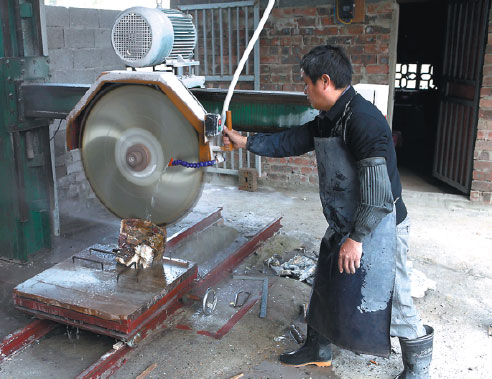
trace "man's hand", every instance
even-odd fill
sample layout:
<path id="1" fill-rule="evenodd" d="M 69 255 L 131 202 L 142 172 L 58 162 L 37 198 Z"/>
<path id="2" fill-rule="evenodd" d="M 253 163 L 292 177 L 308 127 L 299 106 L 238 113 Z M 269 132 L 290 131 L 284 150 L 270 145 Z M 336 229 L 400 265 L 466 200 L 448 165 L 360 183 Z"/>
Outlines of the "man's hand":
<path id="1" fill-rule="evenodd" d="M 224 146 L 229 146 L 232 142 L 234 150 L 235 149 L 244 148 L 246 148 L 247 137 L 243 136 L 238 132 L 236 130 L 224 128 L 223 131 L 223 142 Z"/>
<path id="2" fill-rule="evenodd" d="M 351 239 L 352 238 L 347 238 L 340 248 L 339 255 L 338 264 L 340 273 L 343 273 L 344 269 L 347 274 L 355 274 L 356 270 L 360 267 L 360 261 L 362 253 L 362 243 L 356 241 Z"/>

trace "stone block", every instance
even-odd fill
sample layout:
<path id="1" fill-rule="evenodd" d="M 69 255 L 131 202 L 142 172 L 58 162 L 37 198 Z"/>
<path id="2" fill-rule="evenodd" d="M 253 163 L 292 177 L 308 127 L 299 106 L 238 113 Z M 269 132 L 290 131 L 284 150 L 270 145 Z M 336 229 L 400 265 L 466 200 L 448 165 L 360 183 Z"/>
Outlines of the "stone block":
<path id="1" fill-rule="evenodd" d="M 52 69 L 51 71 L 51 75 L 50 82 L 55 83 L 75 83 L 73 79 L 72 70 L 68 71 L 69 70 L 56 70 L 56 71 Z"/>
<path id="2" fill-rule="evenodd" d="M 99 27 L 104 29 L 108 29 L 111 30 L 118 15 L 119 15 L 120 11 L 110 10 L 99 10 Z"/>
<path id="3" fill-rule="evenodd" d="M 101 59 L 101 49 L 87 48 L 89 49 L 77 49 L 73 50 L 73 54 L 74 68 L 77 69 L 81 69 L 94 68 L 100 65 Z"/>
<path id="4" fill-rule="evenodd" d="M 75 184 L 70 184 L 68 190 L 68 197 L 76 197 L 79 193 L 79 186 Z"/>
<path id="5" fill-rule="evenodd" d="M 52 6 L 45 6 L 46 22 L 47 27 L 53 26 L 64 27 L 69 27 L 69 13 L 68 8 L 64 7 Z"/>
<path id="6" fill-rule="evenodd" d="M 94 29 L 75 29 L 71 28 L 69 29 L 65 29 L 64 33 L 65 41 L 65 46 L 70 49 L 87 48 L 95 48 L 95 34 Z"/>
<path id="7" fill-rule="evenodd" d="M 239 168 L 239 181 L 238 188 L 241 190 L 253 192 L 257 191 L 258 187 L 258 174 L 255 168 Z"/>
<path id="8" fill-rule="evenodd" d="M 53 27 L 48 26 L 47 31 L 48 47 L 50 51 L 53 49 L 60 49 L 65 47 L 64 32 L 64 28 L 62 27 L 53 26 Z"/>
<path id="9" fill-rule="evenodd" d="M 91 68 L 86 68 L 88 69 L 80 69 L 72 71 L 71 76 L 72 74 L 72 83 L 91 84 L 93 83 L 99 74 L 95 69 Z"/>
<path id="10" fill-rule="evenodd" d="M 72 50 L 68 49 L 49 49 L 50 65 L 50 69 L 52 74 L 57 71 L 71 71 L 74 67 L 74 61 L 73 54 Z"/>
<path id="11" fill-rule="evenodd" d="M 125 69 L 125 65 L 123 64 L 121 60 L 116 54 L 112 48 L 113 47 L 109 47 L 101 49 L 101 59 L 99 67 L 105 69 L 107 69 L 107 67 L 119 66 L 121 70 L 122 69 Z"/>
<path id="12" fill-rule="evenodd" d="M 492 204 L 492 192 L 483 192 L 482 195 L 483 202 L 486 204 Z"/>
<path id="13" fill-rule="evenodd" d="M 97 29 L 99 30 L 95 30 L 95 47 L 98 48 L 111 48 L 112 50 L 111 37 L 111 31 L 107 29 Z"/>
<path id="14" fill-rule="evenodd" d="M 67 164 L 67 174 L 77 173 L 78 172 L 83 171 L 83 166 L 81 161 L 77 161 L 79 162 L 74 162 Z"/>
<path id="15" fill-rule="evenodd" d="M 97 9 L 73 8 L 69 8 L 69 16 L 70 22 L 69 26 L 72 28 L 78 28 L 82 29 L 91 28 L 99 28 L 99 10 Z"/>
<path id="16" fill-rule="evenodd" d="M 65 154 L 60 154 L 62 155 L 56 155 L 55 158 L 55 167 L 62 167 L 66 166 L 67 162 Z"/>
<path id="17" fill-rule="evenodd" d="M 57 183 L 58 187 L 67 187 L 71 184 L 74 184 L 75 182 L 75 176 L 73 175 L 67 175 L 59 177 L 58 176 Z"/>
<path id="18" fill-rule="evenodd" d="M 85 171 L 81 171 L 76 173 L 75 174 L 75 182 L 77 182 L 78 183 L 87 181 L 86 174 L 85 176 Z"/>
<path id="19" fill-rule="evenodd" d="M 81 161 L 81 153 L 80 149 L 74 149 L 70 151 L 71 156 L 72 160 L 72 162 L 76 162 Z"/>

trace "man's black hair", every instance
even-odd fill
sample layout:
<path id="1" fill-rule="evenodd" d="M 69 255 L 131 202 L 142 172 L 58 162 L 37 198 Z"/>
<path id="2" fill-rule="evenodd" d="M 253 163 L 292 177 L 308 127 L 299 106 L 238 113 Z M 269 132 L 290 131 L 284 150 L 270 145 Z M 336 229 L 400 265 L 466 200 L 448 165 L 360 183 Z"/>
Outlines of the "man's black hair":
<path id="1" fill-rule="evenodd" d="M 324 74 L 329 75 L 334 84 L 336 89 L 340 89 L 348 86 L 351 82 L 353 72 L 351 62 L 341 47 L 330 45 L 322 45 L 314 48 L 308 53 L 302 57 L 300 65 L 305 75 L 309 77 L 314 84 Z"/>

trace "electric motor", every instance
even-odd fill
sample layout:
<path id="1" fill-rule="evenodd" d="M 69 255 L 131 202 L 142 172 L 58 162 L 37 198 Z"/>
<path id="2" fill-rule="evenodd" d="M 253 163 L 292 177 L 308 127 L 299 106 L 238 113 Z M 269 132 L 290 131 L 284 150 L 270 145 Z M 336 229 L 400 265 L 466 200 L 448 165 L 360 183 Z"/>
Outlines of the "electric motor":
<path id="1" fill-rule="evenodd" d="M 118 16 L 112 29 L 112 44 L 116 53 L 126 65 L 134 67 L 145 67 L 157 65 L 169 60 L 175 60 L 180 56 L 185 59 L 190 58 L 193 54 L 197 37 L 196 29 L 192 21 L 191 16 L 174 9 L 169 9 L 137 7 L 133 7 L 124 11 Z"/>

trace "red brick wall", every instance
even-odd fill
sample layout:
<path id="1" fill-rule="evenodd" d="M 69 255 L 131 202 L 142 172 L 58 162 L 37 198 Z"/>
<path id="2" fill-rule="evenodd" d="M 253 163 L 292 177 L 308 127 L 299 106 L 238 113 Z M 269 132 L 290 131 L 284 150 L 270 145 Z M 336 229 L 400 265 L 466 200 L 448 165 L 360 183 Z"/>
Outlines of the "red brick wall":
<path id="1" fill-rule="evenodd" d="M 260 37 L 260 58 L 261 90 L 302 91 L 304 86 L 300 81 L 299 64 L 301 57 L 315 47 L 324 44 L 333 44 L 343 46 L 351 59 L 354 69 L 353 84 L 362 83 L 389 84 L 389 45 L 392 19 L 395 5 L 391 0 L 366 3 L 365 22 L 347 25 L 334 22 L 334 3 L 325 6 L 283 7 L 273 9 L 272 13 Z M 265 184 L 288 187 L 303 185 L 316 186 L 318 180 L 316 163 L 314 153 L 309 153 L 304 156 L 280 159 L 262 158 L 264 178 L 260 180 Z"/>
<path id="2" fill-rule="evenodd" d="M 364 23 L 345 25 L 334 22 L 334 4 L 319 7 L 277 8 L 273 10 L 261 36 L 260 47 L 261 88 L 267 90 L 302 91 L 304 86 L 300 83 L 299 68 L 299 63 L 302 56 L 318 45 L 331 44 L 343 46 L 350 57 L 354 68 L 353 83 L 388 84 L 389 65 L 389 45 L 392 17 L 394 8 L 393 1 L 386 0 L 375 3 L 366 4 L 366 15 Z"/>
<path id="3" fill-rule="evenodd" d="M 482 84 L 477 135 L 474 154 L 473 176 L 472 187 L 470 197 L 471 201 L 479 201 L 492 204 L 492 10 L 489 16 L 489 31 L 483 70 L 483 80 Z"/>

